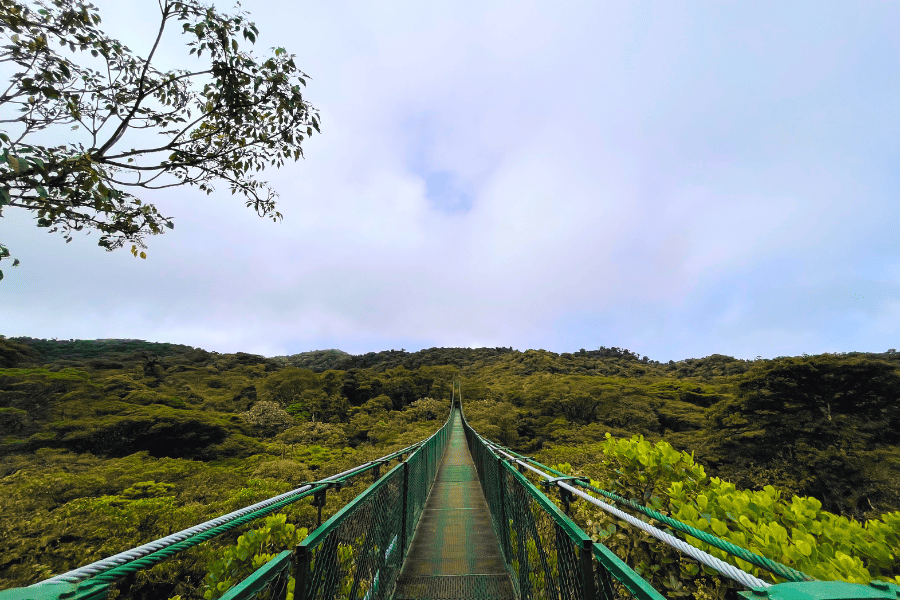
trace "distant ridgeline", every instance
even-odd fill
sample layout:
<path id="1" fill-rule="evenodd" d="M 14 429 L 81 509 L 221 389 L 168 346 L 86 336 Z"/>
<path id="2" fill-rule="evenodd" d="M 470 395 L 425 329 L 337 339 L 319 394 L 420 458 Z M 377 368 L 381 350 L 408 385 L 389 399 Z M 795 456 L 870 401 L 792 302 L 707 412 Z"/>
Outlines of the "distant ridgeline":
<path id="1" fill-rule="evenodd" d="M 556 353 L 543 350 L 518 351 L 510 347 L 482 348 L 432 348 L 414 352 L 391 350 L 353 355 L 338 349 L 317 350 L 270 358 L 241 352 L 220 355 L 237 357 L 238 363 L 253 364 L 273 361 L 280 366 L 292 366 L 320 373 L 329 370 L 373 369 L 379 371 L 400 367 L 416 369 L 422 366 L 451 366 L 462 367 L 491 364 L 501 357 L 514 357 L 516 361 L 538 367 L 543 363 L 547 371 L 560 374 L 581 373 L 595 369 L 611 360 L 617 363 L 638 363 L 663 366 L 662 371 L 678 377 L 708 377 L 744 373 L 755 363 L 781 359 L 786 357 L 750 361 L 719 354 L 663 363 L 622 348 L 601 346 L 596 350 L 582 350 L 572 353 Z M 4 339 L 31 350 L 20 355 L 15 360 L 37 363 L 83 362 L 91 358 L 134 360 L 141 358 L 145 353 L 159 357 L 189 357 L 193 359 L 219 356 L 219 353 L 179 344 L 150 342 L 136 339 L 51 340 L 22 337 L 6 338 L 0 335 L 0 340 Z M 838 353 L 832 356 L 860 356 L 900 361 L 900 354 L 891 349 L 883 353 Z M 0 368 L 12 366 L 12 350 L 0 344 Z M 644 373 L 638 368 L 637 375 Z"/>
<path id="2" fill-rule="evenodd" d="M 410 353 L 404 350 L 393 350 L 352 355 L 338 349 L 318 350 L 274 358 L 286 364 L 319 372 L 330 369 L 341 370 L 374 368 L 379 371 L 400 366 L 410 369 L 415 369 L 421 366 L 451 365 L 461 367 L 473 365 L 506 355 L 528 355 L 533 353 L 557 357 L 578 359 L 581 363 L 598 359 L 612 358 L 658 365 L 659 361 L 652 361 L 628 350 L 616 347 L 606 348 L 602 346 L 596 350 L 590 351 L 583 349 L 573 354 L 568 353 L 558 354 L 541 350 L 530 350 L 523 353 L 510 347 L 482 348 L 433 348 Z"/>

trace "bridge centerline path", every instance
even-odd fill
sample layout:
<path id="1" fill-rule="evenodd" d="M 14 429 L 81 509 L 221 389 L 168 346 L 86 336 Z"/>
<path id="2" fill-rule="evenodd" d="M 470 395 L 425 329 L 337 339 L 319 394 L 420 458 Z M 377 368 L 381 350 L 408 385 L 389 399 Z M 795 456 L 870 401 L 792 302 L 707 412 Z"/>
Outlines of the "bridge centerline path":
<path id="1" fill-rule="evenodd" d="M 459 411 L 455 409 L 450 437 L 435 480 L 419 522 L 394 594 L 394 600 L 443 599 L 513 600 L 514 592 L 491 522 L 491 517 L 466 440 Z"/>

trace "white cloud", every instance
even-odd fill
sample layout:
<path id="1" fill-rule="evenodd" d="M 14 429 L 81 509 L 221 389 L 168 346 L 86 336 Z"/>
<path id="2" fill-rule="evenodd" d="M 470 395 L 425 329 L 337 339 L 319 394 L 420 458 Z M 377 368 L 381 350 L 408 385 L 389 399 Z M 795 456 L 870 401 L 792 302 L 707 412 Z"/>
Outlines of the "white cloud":
<path id="1" fill-rule="evenodd" d="M 716 4 L 623 6 L 469 3 L 297 4 L 255 0 L 244 4 L 261 31 L 256 51 L 283 44 L 310 76 L 306 96 L 322 112 L 323 132 L 305 144 L 306 159 L 260 174 L 281 193 L 282 224 L 260 220 L 223 186 L 210 197 L 190 188 L 148 196 L 176 220 L 176 230 L 151 240 L 150 259 L 138 262 L 124 252 L 105 254 L 86 237 L 67 244 L 32 227 L 27 217 L 8 211 L 0 224 L 0 236 L 24 262 L 0 286 L 0 328 L 5 334 L 68 338 L 134 337 L 274 355 L 331 346 L 354 352 L 406 347 L 491 345 L 560 350 L 619 345 L 663 361 L 725 352 L 747 358 L 848 347 L 878 351 L 897 346 L 898 313 L 897 164 L 889 160 L 900 126 L 889 104 L 898 96 L 898 41 L 886 24 L 900 16 L 893 6 L 755 5 L 753 10 Z M 136 50 L 146 47 L 147 23 L 156 19 L 156 4 L 98 2 L 106 25 Z M 884 298 L 865 307 L 823 301 L 841 285 L 863 296 Z M 163 47 L 163 63 L 181 66 L 176 34 Z M 437 175 L 456 189 L 443 200 L 428 195 Z"/>

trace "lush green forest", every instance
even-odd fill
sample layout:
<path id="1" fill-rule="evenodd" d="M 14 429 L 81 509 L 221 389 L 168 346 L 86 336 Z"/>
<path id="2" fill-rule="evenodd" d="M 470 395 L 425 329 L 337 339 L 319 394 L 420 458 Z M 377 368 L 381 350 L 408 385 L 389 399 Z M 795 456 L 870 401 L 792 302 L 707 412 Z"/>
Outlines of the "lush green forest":
<path id="1" fill-rule="evenodd" d="M 806 567 L 820 555 L 840 578 L 900 576 L 889 567 L 900 563 L 900 354 L 893 353 L 808 356 L 746 361 L 719 355 L 662 364 L 619 347 L 560 354 L 504 348 L 437 348 L 411 353 L 401 349 L 355 356 L 334 349 L 270 358 L 248 354 L 219 354 L 185 346 L 129 340 L 45 340 L 0 337 L 0 589 L 29 584 L 165 535 L 409 445 L 436 430 L 447 416 L 452 379 L 461 379 L 466 416 L 480 434 L 560 468 L 589 477 L 606 487 L 692 521 L 698 501 L 713 527 L 717 511 L 740 496 L 777 539 L 776 520 L 797 549 L 776 558 Z M 577 520 L 646 572 L 670 596 L 716 597 L 728 591 L 705 574 L 647 548 L 648 540 L 616 538 L 614 525 L 580 506 Z M 202 598 L 208 571 L 249 526 L 225 539 L 208 543 L 139 575 L 126 592 L 128 596 Z M 315 526 L 315 510 L 304 500 L 284 512 L 298 530 Z M 722 534 L 760 551 L 770 534 L 733 529 Z M 362 480 L 330 497 L 325 513 L 330 515 L 369 484 Z M 872 537 L 865 548 L 835 542 L 836 530 Z M 694 584 L 660 584 L 670 573 L 652 570 L 660 556 L 674 565 L 674 577 Z M 808 521 L 784 520 L 782 506 L 795 506 Z M 804 535 L 830 535 L 807 554 Z M 863 556 L 852 566 L 839 566 L 850 551 Z"/>

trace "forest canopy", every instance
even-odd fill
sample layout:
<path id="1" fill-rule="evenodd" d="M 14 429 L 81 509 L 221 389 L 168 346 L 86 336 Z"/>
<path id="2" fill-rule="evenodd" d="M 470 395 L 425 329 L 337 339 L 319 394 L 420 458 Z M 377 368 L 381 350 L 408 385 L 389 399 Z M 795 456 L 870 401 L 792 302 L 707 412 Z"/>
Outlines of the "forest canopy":
<path id="1" fill-rule="evenodd" d="M 46 340 L 0 337 L 0 530 L 5 531 L 0 562 L 0 588 L 25 585 L 85 563 L 89 557 L 110 554 L 276 494 L 414 443 L 432 433 L 446 419 L 453 380 L 460 380 L 468 420 L 482 435 L 524 453 L 598 477 L 609 440 L 640 440 L 689 452 L 703 472 L 749 494 L 775 488 L 782 497 L 810 497 L 836 518 L 871 522 L 900 509 L 900 357 L 896 353 L 805 356 L 749 361 L 718 355 L 663 364 L 625 349 L 609 348 L 560 354 L 539 350 L 436 348 L 415 352 L 395 350 L 356 356 L 334 349 L 271 358 L 245 353 L 221 354 L 181 345 L 128 340 Z M 163 564 L 140 577 L 130 595 L 140 598 L 189 593 L 190 584 L 171 584 L 173 568 L 193 582 L 203 580 L 210 558 L 198 550 L 163 569 Z M 305 504 L 287 515 L 297 527 L 313 526 L 313 509 Z M 355 495 L 349 487 L 327 508 L 332 512 Z"/>

